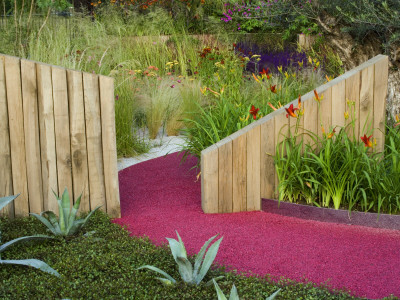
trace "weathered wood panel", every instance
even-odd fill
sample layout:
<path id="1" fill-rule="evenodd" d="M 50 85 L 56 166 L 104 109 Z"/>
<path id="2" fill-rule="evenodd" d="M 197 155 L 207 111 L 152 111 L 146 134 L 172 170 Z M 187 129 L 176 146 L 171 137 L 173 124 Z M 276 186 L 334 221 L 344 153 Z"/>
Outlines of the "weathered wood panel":
<path id="1" fill-rule="evenodd" d="M 385 56 L 375 64 L 375 68 L 374 93 L 374 129 L 375 127 L 374 136 L 377 141 L 376 151 L 382 152 L 384 148 L 385 138 L 385 119 L 387 90 L 388 74 L 388 58 L 389 57 Z"/>
<path id="2" fill-rule="evenodd" d="M 373 118 L 374 96 L 374 64 L 361 71 L 360 99 L 359 109 L 360 125 L 360 136 L 366 134 L 370 135 L 373 129 Z"/>
<path id="3" fill-rule="evenodd" d="M 219 183 L 218 187 L 219 191 L 219 213 L 228 213 L 233 211 L 233 176 L 233 163 L 232 142 L 230 141 L 221 145 L 217 144 L 219 154 L 218 155 L 219 159 L 218 160 L 219 175 L 218 179 Z"/>
<path id="4" fill-rule="evenodd" d="M 359 139 L 360 125 L 360 118 L 359 120 L 360 113 L 359 109 L 360 97 L 360 72 L 356 72 L 355 74 L 350 77 L 346 79 L 346 100 L 350 101 L 351 105 L 347 104 L 347 111 L 349 111 L 350 116 L 349 120 L 354 122 L 354 127 L 350 126 L 348 133 L 350 138 L 354 138 L 355 140 Z"/>
<path id="5" fill-rule="evenodd" d="M 1 118 L 0 127 L 0 139 L 1 143 L 0 152 L 0 197 L 4 197 L 9 196 L 13 194 L 11 161 L 10 144 L 9 128 L 8 117 L 7 98 L 6 89 L 4 62 L 4 56 L 0 56 L 0 120 Z M 0 212 L 0 216 L 6 216 L 12 218 L 14 217 L 14 204 L 13 202 L 4 207 Z"/>
<path id="6" fill-rule="evenodd" d="M 36 68 L 37 76 L 38 100 L 39 123 L 40 133 L 41 168 L 44 211 L 50 210 L 57 214 L 58 214 L 58 204 L 53 193 L 53 191 L 57 193 L 59 191 L 58 187 L 57 162 L 56 151 L 54 110 L 51 67 L 43 64 L 37 64 Z"/>
<path id="7" fill-rule="evenodd" d="M 261 136 L 260 141 L 261 145 L 260 162 L 261 167 L 260 170 L 260 183 L 261 185 L 260 190 L 260 194 L 262 198 L 273 199 L 275 196 L 275 169 L 273 155 L 275 155 L 275 123 L 273 117 L 270 120 L 260 125 L 261 126 L 260 131 Z"/>
<path id="8" fill-rule="evenodd" d="M 69 109 L 67 83 L 66 72 L 67 70 L 52 66 L 52 80 L 54 107 L 54 115 L 55 127 L 57 164 L 58 184 L 58 195 L 61 197 L 66 187 L 71 199 L 75 199 L 72 180 L 71 150 L 69 120 Z"/>
<path id="9" fill-rule="evenodd" d="M 81 195 L 81 200 L 80 209 L 83 211 L 90 211 L 89 194 L 89 189 L 88 168 L 86 144 L 86 136 L 85 113 L 83 94 L 83 90 L 82 73 L 76 71 L 68 70 L 67 73 L 69 108 L 70 133 L 71 143 L 72 171 L 73 184 L 75 199 Z"/>
<path id="10" fill-rule="evenodd" d="M 21 84 L 20 59 L 13 57 L 5 56 L 5 67 L 6 89 L 9 120 L 11 155 L 13 186 L 13 194 L 20 194 L 20 196 L 14 200 L 15 216 L 26 216 L 29 212 L 29 200 L 27 180 L 26 157 L 25 144 L 24 121 L 23 106 Z"/>
<path id="11" fill-rule="evenodd" d="M 261 209 L 260 180 L 260 168 L 261 170 L 260 162 L 261 154 L 260 156 L 261 147 L 261 143 L 260 138 L 261 130 L 260 126 L 256 126 L 246 133 L 247 147 L 247 211 L 259 210 Z"/>
<path id="12" fill-rule="evenodd" d="M 34 62 L 25 60 L 21 60 L 22 95 L 23 99 L 24 125 L 25 138 L 26 156 L 26 163 L 28 184 L 29 202 L 29 211 L 31 212 L 40 214 L 43 210 L 43 196 L 41 170 L 40 143 L 39 133 L 38 112 L 37 86 L 36 75 L 36 67 Z"/>
<path id="13" fill-rule="evenodd" d="M 328 88 L 328 89 L 322 92 L 321 94 L 322 98 L 321 103 L 321 114 L 319 118 L 321 118 L 320 122 L 320 126 L 324 128 L 326 134 L 327 136 L 330 132 L 332 125 L 332 88 Z M 323 137 L 323 135 L 321 127 L 320 127 L 318 133 L 320 137 Z"/>
<path id="14" fill-rule="evenodd" d="M 332 125 L 335 126 L 344 127 L 346 123 L 345 112 L 347 112 L 346 109 L 345 83 L 345 81 L 341 81 L 333 86 L 332 87 L 332 103 L 334 103 L 334 108 L 332 111 Z"/>
<path id="15" fill-rule="evenodd" d="M 202 210 L 206 213 L 218 213 L 218 202 L 219 204 L 218 195 L 219 195 L 218 188 L 219 169 L 218 166 L 218 149 L 216 145 L 212 145 L 201 153 L 201 186 Z"/>
<path id="16" fill-rule="evenodd" d="M 0 116 L 3 120 L 0 125 L 0 140 L 2 147 L 0 151 L 0 197 L 15 194 L 21 194 L 15 201 L 3 209 L 0 213 L 9 217 L 26 216 L 31 212 L 40 213 L 45 210 L 50 210 L 58 214 L 58 205 L 52 191 L 60 196 L 66 188 L 74 201 L 83 192 L 80 211 L 88 211 L 99 205 L 112 217 L 120 217 L 120 211 L 115 128 L 114 91 L 113 78 L 74 71 L 0 54 Z"/>
<path id="17" fill-rule="evenodd" d="M 100 76 L 100 86 L 101 118 L 102 130 L 103 152 L 104 169 L 107 209 L 108 214 L 113 217 L 121 217 L 120 206 L 117 161 L 116 137 L 115 118 L 114 95 L 114 82 L 112 78 Z"/>
<path id="18" fill-rule="evenodd" d="M 247 152 L 246 135 L 241 135 L 232 141 L 233 153 L 233 208 L 233 212 L 247 211 L 247 199 L 246 195 L 247 191 Z"/>
<path id="19" fill-rule="evenodd" d="M 316 136 L 314 135 L 318 135 L 320 125 L 319 123 L 319 119 L 318 102 L 313 98 L 306 101 L 304 101 L 304 117 L 303 115 L 304 121 L 304 146 L 308 145 L 312 147 L 316 146 Z"/>
<path id="20" fill-rule="evenodd" d="M 103 160 L 101 114 L 100 107 L 99 85 L 98 76 L 93 74 L 83 73 L 84 98 L 86 127 L 87 149 L 88 158 L 89 180 L 90 200 L 91 210 L 98 206 L 101 206 L 101 210 L 105 211 L 106 209 L 104 181 L 104 169 Z"/>

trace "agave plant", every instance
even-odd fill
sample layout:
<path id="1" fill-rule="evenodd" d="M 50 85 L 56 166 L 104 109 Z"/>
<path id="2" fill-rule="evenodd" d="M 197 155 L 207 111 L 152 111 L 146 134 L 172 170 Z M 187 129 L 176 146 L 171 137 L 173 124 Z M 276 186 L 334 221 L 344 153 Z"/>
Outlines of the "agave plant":
<path id="1" fill-rule="evenodd" d="M 19 242 L 23 241 L 34 240 L 51 239 L 53 238 L 48 236 L 42 235 L 31 236 L 21 237 L 10 241 L 2 245 L 0 244 L 0 264 L 4 264 L 23 265 L 33 267 L 42 271 L 49 273 L 58 277 L 60 277 L 59 273 L 44 262 L 36 259 L 12 260 L 5 260 L 1 259 L 1 253 L 11 246 Z M 12 196 L 4 197 L 0 198 L 0 210 L 10 203 L 20 194 Z M 0 232 L 0 242 L 1 244 L 1 230 Z"/>
<path id="2" fill-rule="evenodd" d="M 221 242 L 223 238 L 221 238 L 211 245 L 207 252 L 205 251 L 210 244 L 218 235 L 213 236 L 204 244 L 199 252 L 196 256 L 194 268 L 187 258 L 187 253 L 183 242 L 177 231 L 176 231 L 179 241 L 171 238 L 167 238 L 174 259 L 178 265 L 180 274 L 183 281 L 192 285 L 198 285 L 202 281 L 212 264 L 217 254 Z M 176 280 L 167 273 L 156 267 L 148 265 L 138 267 L 138 270 L 146 268 L 156 272 L 164 276 L 164 278 L 158 277 L 156 278 L 166 285 L 175 284 Z M 206 285 L 212 284 L 212 280 L 210 280 Z M 224 276 L 214 278 L 218 280 Z"/>
<path id="3" fill-rule="evenodd" d="M 217 292 L 218 300 L 227 300 L 226 296 L 224 294 L 215 280 L 213 278 L 213 281 L 215 288 Z M 239 296 L 236 288 L 234 284 L 233 285 L 230 293 L 229 300 L 239 300 Z M 278 290 L 268 297 L 267 296 L 266 300 L 273 300 L 279 293 L 281 289 L 278 289 Z"/>
<path id="4" fill-rule="evenodd" d="M 85 219 L 76 219 L 81 200 L 81 195 L 80 195 L 71 209 L 70 208 L 70 199 L 69 194 L 66 187 L 63 193 L 62 198 L 60 198 L 53 192 L 58 201 L 59 213 L 59 218 L 51 211 L 45 211 L 40 214 L 30 213 L 40 221 L 56 236 L 70 236 L 74 235 L 85 225 L 92 215 L 100 206 L 98 206 L 93 210 L 89 213 Z"/>

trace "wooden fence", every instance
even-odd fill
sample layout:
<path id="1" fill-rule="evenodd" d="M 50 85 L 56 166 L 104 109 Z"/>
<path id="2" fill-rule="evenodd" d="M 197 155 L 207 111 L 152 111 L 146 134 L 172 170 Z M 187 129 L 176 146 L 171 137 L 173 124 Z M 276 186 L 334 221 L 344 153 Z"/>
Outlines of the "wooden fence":
<path id="1" fill-rule="evenodd" d="M 294 119 L 286 118 L 286 111 L 281 108 L 202 151 L 201 156 L 201 180 L 202 208 L 205 213 L 222 213 L 261 210 L 261 198 L 276 198 L 278 183 L 273 158 L 266 153 L 274 154 L 276 145 L 283 140 L 280 130 L 284 125 L 293 126 Z M 368 122 L 372 122 L 377 143 L 377 150 L 382 152 L 384 145 L 385 119 L 385 108 L 388 80 L 388 56 L 378 55 L 360 66 L 325 84 L 316 89 L 319 94 L 324 96 L 321 102 L 321 121 L 318 112 L 318 104 L 314 99 L 313 90 L 302 97 L 305 113 L 301 120 L 301 128 L 322 135 L 320 124 L 328 130 L 332 125 L 345 126 L 345 121 L 344 113 L 349 110 L 347 99 L 355 102 L 355 133 L 357 137 L 364 134 L 363 126 Z M 297 108 L 297 99 L 292 102 Z"/>
<path id="2" fill-rule="evenodd" d="M 114 91 L 113 78 L 75 71 L 0 54 L 0 197 L 20 193 L 20 196 L 4 209 L 2 213 L 11 217 L 18 216 L 27 216 L 30 212 L 39 213 L 45 210 L 51 210 L 58 213 L 58 205 L 52 190 L 61 195 L 66 187 L 74 201 L 82 193 L 80 211 L 89 211 L 100 205 L 111 217 L 120 217 L 120 209 L 115 134 Z"/>

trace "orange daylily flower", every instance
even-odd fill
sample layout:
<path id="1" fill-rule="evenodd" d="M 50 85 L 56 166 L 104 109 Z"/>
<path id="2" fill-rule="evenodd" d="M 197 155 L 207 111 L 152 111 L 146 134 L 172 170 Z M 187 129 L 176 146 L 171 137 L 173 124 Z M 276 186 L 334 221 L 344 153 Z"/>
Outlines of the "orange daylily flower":
<path id="1" fill-rule="evenodd" d="M 365 146 L 370 148 L 374 145 L 373 144 L 371 140 L 372 135 L 371 134 L 368 138 L 365 133 L 363 137 L 361 137 L 362 142 L 363 141 L 365 145 Z"/>
<path id="2" fill-rule="evenodd" d="M 252 73 L 252 74 L 254 78 L 257 82 L 261 82 L 260 81 L 254 73 Z"/>
<path id="3" fill-rule="evenodd" d="M 303 115 L 305 110 L 303 109 L 301 110 L 302 105 L 301 100 L 301 95 L 299 95 L 298 100 L 298 111 L 299 109 L 298 115 L 301 116 Z"/>
<path id="4" fill-rule="evenodd" d="M 327 139 L 331 139 L 335 134 L 336 132 L 335 128 L 336 130 L 336 126 L 334 129 L 333 127 L 333 130 L 328 134 Z"/>
<path id="5" fill-rule="evenodd" d="M 277 93 L 276 86 L 277 85 L 273 85 L 273 87 L 271 84 L 270 88 L 271 92 L 276 93 Z"/>
<path id="6" fill-rule="evenodd" d="M 399 115 L 396 115 L 395 118 L 397 123 L 395 123 L 394 127 L 398 127 L 396 126 L 400 125 L 400 122 Z"/>
<path id="7" fill-rule="evenodd" d="M 249 112 L 250 112 L 250 113 L 253 117 L 254 120 L 256 120 L 259 109 L 260 110 L 259 108 L 255 108 L 255 107 L 253 104 L 252 106 Z"/>
<path id="8" fill-rule="evenodd" d="M 314 88 L 314 95 L 315 95 L 314 99 L 319 102 L 323 99 L 323 95 L 320 97 L 316 90 Z"/>
<path id="9" fill-rule="evenodd" d="M 289 115 L 292 117 L 297 118 L 297 115 L 295 113 L 296 110 L 298 110 L 298 108 L 294 108 L 292 103 L 289 107 L 290 108 L 285 108 L 286 112 L 287 112 L 286 116 L 288 119 Z"/>

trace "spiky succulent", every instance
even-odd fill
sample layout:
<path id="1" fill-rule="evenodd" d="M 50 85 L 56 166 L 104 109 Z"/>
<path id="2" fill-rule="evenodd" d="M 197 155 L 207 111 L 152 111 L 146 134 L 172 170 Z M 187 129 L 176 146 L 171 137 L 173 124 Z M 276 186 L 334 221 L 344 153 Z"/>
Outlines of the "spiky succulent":
<path id="1" fill-rule="evenodd" d="M 192 285 L 198 285 L 202 281 L 212 264 L 217 254 L 221 242 L 223 238 L 221 238 L 211 245 L 207 252 L 207 248 L 210 244 L 218 235 L 211 237 L 202 247 L 196 257 L 194 267 L 187 258 L 187 253 L 183 241 L 176 230 L 177 236 L 179 241 L 171 238 L 167 238 L 174 259 L 178 265 L 180 275 L 183 281 Z M 156 278 L 167 285 L 175 284 L 176 280 L 167 273 L 156 267 L 148 265 L 138 267 L 138 270 L 146 268 L 156 272 L 164 276 L 164 278 L 158 277 Z M 212 284 L 212 279 L 206 284 L 208 285 Z M 215 278 L 218 279 L 223 278 L 221 277 L 223 276 Z"/>
<path id="2" fill-rule="evenodd" d="M 86 218 L 82 219 L 76 219 L 80 204 L 81 200 L 81 195 L 80 195 L 71 209 L 70 206 L 70 199 L 69 194 L 66 187 L 60 199 L 54 192 L 55 197 L 57 198 L 59 210 L 59 218 L 51 211 L 45 211 L 40 214 L 30 213 L 45 225 L 54 235 L 59 236 L 70 236 L 74 235 L 85 225 L 92 215 L 100 206 L 98 206 L 88 214 Z"/>

